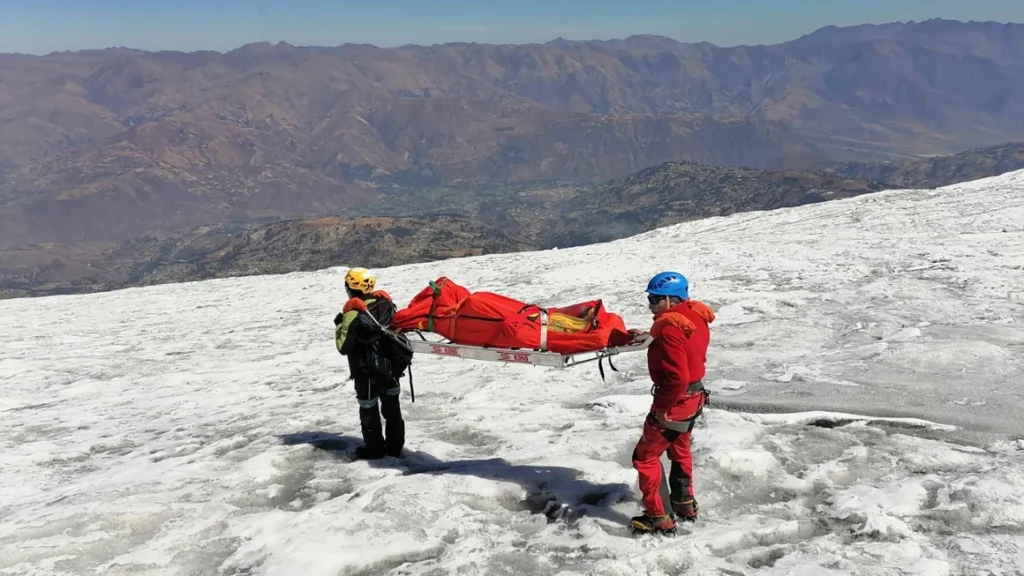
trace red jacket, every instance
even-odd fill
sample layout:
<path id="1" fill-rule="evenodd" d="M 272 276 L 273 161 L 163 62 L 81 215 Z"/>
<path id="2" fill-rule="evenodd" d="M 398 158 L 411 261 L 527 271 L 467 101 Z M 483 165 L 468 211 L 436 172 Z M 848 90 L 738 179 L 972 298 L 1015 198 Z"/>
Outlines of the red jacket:
<path id="1" fill-rule="evenodd" d="M 687 387 L 705 377 L 706 354 L 710 339 L 709 325 L 715 318 L 713 311 L 700 301 L 687 300 L 655 316 L 651 332 L 655 340 L 648 349 L 648 369 L 655 387 L 652 413 L 665 415 L 670 420 L 685 420 L 692 417 L 700 406 L 702 393 L 688 394 Z"/>

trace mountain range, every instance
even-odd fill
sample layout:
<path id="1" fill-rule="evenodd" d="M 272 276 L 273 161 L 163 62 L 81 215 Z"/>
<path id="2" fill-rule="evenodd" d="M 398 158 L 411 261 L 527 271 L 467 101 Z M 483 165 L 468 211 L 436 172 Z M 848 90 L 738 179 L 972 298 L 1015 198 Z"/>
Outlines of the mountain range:
<path id="1" fill-rule="evenodd" d="M 722 47 L 646 35 L 607 41 L 553 41 L 545 44 L 497 45 L 464 43 L 390 48 L 350 44 L 333 47 L 250 44 L 229 52 L 149 52 L 125 48 L 0 57 L 0 266 L 19 289 L 67 289 L 74 278 L 83 290 L 143 281 L 166 263 L 207 258 L 234 235 L 256 235 L 227 253 L 273 261 L 266 233 L 296 230 L 296 221 L 315 220 L 313 237 L 338 239 L 331 258 L 351 249 L 350 238 L 379 243 L 352 230 L 413 230 L 411 238 L 377 254 L 385 264 L 439 254 L 595 241 L 675 219 L 816 199 L 808 190 L 836 186 L 839 196 L 878 189 L 919 160 L 1024 139 L 1024 25 L 937 20 L 821 29 L 789 42 L 766 46 Z M 438 249 L 404 245 L 430 238 L 446 225 L 465 232 Z M 758 186 L 738 186 L 732 195 L 718 178 L 760 173 Z M 225 273 L 223 253 L 216 262 L 173 277 Z M 931 185 L 955 181 L 955 173 L 923 180 L 917 171 L 905 181 Z M 677 199 L 678 184 L 659 190 L 659 181 L 678 182 L 686 178 L 688 200 Z M 328 259 L 327 252 L 300 257 L 309 267 Z M 805 181 L 792 186 L 787 171 L 799 172 Z"/>
<path id="2" fill-rule="evenodd" d="M 119 241 L 152 231 L 208 224 L 343 214 L 378 201 L 397 188 L 539 181 L 602 183 L 672 160 L 754 168 L 816 168 L 838 161 L 897 159 L 956 152 L 1024 137 L 1024 25 L 930 20 L 923 22 L 822 29 L 784 44 L 724 48 L 705 43 L 687 44 L 656 36 L 634 36 L 621 40 L 515 45 L 455 44 L 386 48 L 350 44 L 334 47 L 251 44 L 229 52 L 148 52 L 123 48 L 49 54 L 44 56 L 0 55 L 0 249 L 42 242 Z"/>

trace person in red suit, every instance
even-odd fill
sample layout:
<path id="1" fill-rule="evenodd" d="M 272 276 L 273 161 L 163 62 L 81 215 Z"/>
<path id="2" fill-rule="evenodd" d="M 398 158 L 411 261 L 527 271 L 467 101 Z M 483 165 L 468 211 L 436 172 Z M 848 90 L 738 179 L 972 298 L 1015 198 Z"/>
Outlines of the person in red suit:
<path id="1" fill-rule="evenodd" d="M 667 450 L 671 465 L 669 483 L 671 512 L 682 521 L 695 521 L 698 515 L 698 505 L 694 496 L 692 471 L 691 434 L 695 421 L 702 413 L 708 399 L 708 393 L 702 382 L 705 372 L 706 355 L 710 340 L 710 325 L 716 317 L 709 306 L 689 298 L 688 281 L 681 273 L 668 271 L 654 276 L 647 286 L 648 302 L 655 319 L 650 332 L 654 340 L 648 350 L 648 368 L 652 382 L 653 402 L 632 457 L 634 467 L 638 473 L 644 513 L 631 519 L 632 528 L 640 532 L 673 532 L 677 524 L 661 499 L 660 490 L 664 475 L 660 458 Z"/>

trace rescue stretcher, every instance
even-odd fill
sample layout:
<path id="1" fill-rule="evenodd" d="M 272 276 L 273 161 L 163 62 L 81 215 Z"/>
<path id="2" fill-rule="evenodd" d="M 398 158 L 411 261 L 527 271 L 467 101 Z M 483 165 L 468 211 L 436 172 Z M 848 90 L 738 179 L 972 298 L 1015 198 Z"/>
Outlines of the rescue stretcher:
<path id="1" fill-rule="evenodd" d="M 563 369 L 597 361 L 602 380 L 604 376 L 603 362 L 606 358 L 612 370 L 618 371 L 610 358 L 623 353 L 645 350 L 653 342 L 650 334 L 627 330 L 621 317 L 605 309 L 601 300 L 591 300 L 562 307 L 545 308 L 491 292 L 472 292 L 444 277 L 440 277 L 415 296 L 407 307 L 397 312 L 390 324 L 390 328 L 405 334 L 413 353 L 508 363 L 517 363 Z"/>
<path id="2" fill-rule="evenodd" d="M 612 357 L 621 354 L 648 349 L 653 340 L 650 334 L 639 334 L 632 343 L 570 354 L 563 354 L 542 349 L 507 348 L 458 344 L 446 339 L 428 340 L 421 331 L 413 331 L 420 339 L 409 338 L 409 343 L 414 353 L 463 358 L 473 360 L 525 364 L 560 369 L 568 368 L 598 361 L 598 368 L 603 380 L 604 376 L 603 362 L 606 358 L 612 371 L 618 371 L 612 361 Z"/>

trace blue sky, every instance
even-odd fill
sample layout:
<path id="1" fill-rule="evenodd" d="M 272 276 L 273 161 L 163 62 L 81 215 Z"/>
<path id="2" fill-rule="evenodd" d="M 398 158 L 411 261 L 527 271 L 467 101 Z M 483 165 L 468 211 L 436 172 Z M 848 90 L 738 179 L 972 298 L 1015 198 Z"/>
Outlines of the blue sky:
<path id="1" fill-rule="evenodd" d="M 1024 22 L 1024 0 L 847 0 L 833 3 L 828 0 L 712 0 L 700 2 L 685 0 L 527 0 L 511 1 L 425 0 L 167 0 L 0 0 L 0 51 L 39 54 L 55 51 L 120 46 L 153 50 L 230 50 L 248 42 L 265 41 L 307 45 L 333 46 L 347 42 L 364 42 L 384 46 L 468 41 L 502 43 L 543 42 L 560 36 L 569 39 L 620 38 L 639 33 L 659 34 L 685 41 L 707 41 L 724 46 L 781 42 L 829 24 L 844 25 L 943 18 Z"/>

